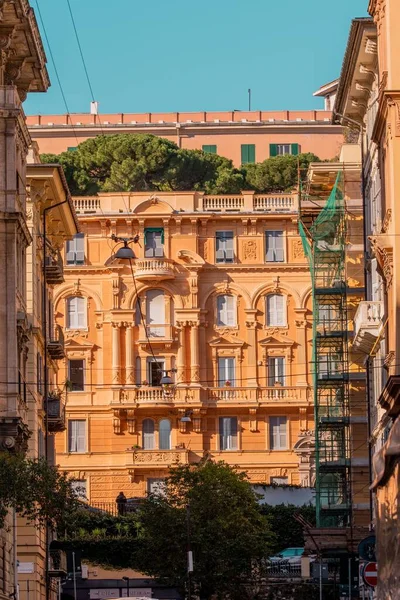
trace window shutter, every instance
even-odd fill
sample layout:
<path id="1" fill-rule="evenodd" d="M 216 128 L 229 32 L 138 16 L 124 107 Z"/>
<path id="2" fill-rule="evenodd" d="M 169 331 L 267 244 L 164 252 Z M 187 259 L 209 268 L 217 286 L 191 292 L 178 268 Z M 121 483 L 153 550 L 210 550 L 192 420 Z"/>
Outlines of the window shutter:
<path id="1" fill-rule="evenodd" d="M 229 261 L 233 261 L 234 256 L 233 237 L 227 237 L 225 240 L 225 248 L 226 260 Z"/>
<path id="2" fill-rule="evenodd" d="M 217 297 L 217 312 L 218 314 L 217 319 L 218 325 L 227 325 L 227 315 L 226 296 L 221 295 Z"/>
<path id="3" fill-rule="evenodd" d="M 227 358 L 226 361 L 227 381 L 229 381 L 233 387 L 235 384 L 235 359 L 233 358 Z"/>
<path id="4" fill-rule="evenodd" d="M 285 370 L 284 357 L 277 357 L 276 360 L 276 380 L 283 385 L 285 385 Z"/>
<path id="5" fill-rule="evenodd" d="M 75 252 L 76 254 L 75 259 L 77 263 L 83 263 L 85 255 L 84 254 L 84 234 L 77 234 L 74 239 L 75 245 Z"/>
<path id="6" fill-rule="evenodd" d="M 279 423 L 279 448 L 282 449 L 286 449 L 287 447 L 287 433 L 286 435 L 287 427 L 287 421 L 286 417 L 278 417 Z"/>
<path id="7" fill-rule="evenodd" d="M 150 450 L 154 449 L 154 421 L 151 419 L 143 419 L 143 448 L 146 450 Z"/>
<path id="8" fill-rule="evenodd" d="M 284 296 L 280 295 L 275 295 L 276 309 L 276 325 L 281 326 L 285 325 L 286 321 L 284 311 Z"/>
<path id="9" fill-rule="evenodd" d="M 159 450 L 169 450 L 171 446 L 170 442 L 171 426 L 169 419 L 161 419 L 159 423 Z"/>
<path id="10" fill-rule="evenodd" d="M 157 257 L 163 257 L 164 255 L 164 251 L 162 239 L 162 235 L 161 231 L 154 233 L 154 256 Z"/>
<path id="11" fill-rule="evenodd" d="M 283 232 L 279 231 L 275 231 L 277 232 L 274 232 L 275 252 L 275 261 L 278 262 L 283 262 L 284 260 L 284 250 L 283 243 L 284 239 L 283 236 Z"/>
<path id="12" fill-rule="evenodd" d="M 153 257 L 154 255 L 155 244 L 154 237 L 154 232 L 149 231 L 145 231 L 145 257 Z"/>
<path id="13" fill-rule="evenodd" d="M 236 324 L 236 304 L 235 297 L 233 296 L 225 296 L 226 302 L 226 325 L 231 326 L 235 326 Z"/>
<path id="14" fill-rule="evenodd" d="M 279 429 L 278 418 L 276 417 L 270 417 L 270 446 L 271 450 L 278 449 L 279 445 Z"/>
<path id="15" fill-rule="evenodd" d="M 291 144 L 291 154 L 294 155 L 298 155 L 299 153 L 299 144 Z"/>
<path id="16" fill-rule="evenodd" d="M 248 145 L 248 162 L 251 163 L 255 163 L 255 145 Z"/>
<path id="17" fill-rule="evenodd" d="M 276 295 L 268 295 L 266 298 L 266 311 L 267 315 L 266 324 L 269 325 L 275 325 L 275 316 L 274 318 L 276 311 Z"/>
<path id="18" fill-rule="evenodd" d="M 66 260 L 67 264 L 69 264 L 74 263 L 75 259 L 75 251 L 74 240 L 68 240 L 66 243 Z"/>
<path id="19" fill-rule="evenodd" d="M 71 297 L 67 299 L 67 313 L 68 317 L 67 320 L 67 324 L 68 328 L 72 329 L 76 328 L 76 320 L 77 322 L 76 315 L 76 299 L 75 297 Z"/>
<path id="20" fill-rule="evenodd" d="M 86 450 L 86 421 L 80 420 L 82 421 L 76 421 L 76 452 L 85 452 Z"/>
<path id="21" fill-rule="evenodd" d="M 216 259 L 217 262 L 224 262 L 225 256 L 224 245 L 222 240 L 218 240 L 217 242 Z"/>
<path id="22" fill-rule="evenodd" d="M 217 153 L 217 146 L 215 145 L 203 145 L 202 148 L 203 152 L 215 154 Z"/>
<path id="23" fill-rule="evenodd" d="M 241 164 L 245 164 L 249 162 L 248 159 L 248 146 L 246 145 L 241 145 Z"/>
<path id="24" fill-rule="evenodd" d="M 271 144 L 269 145 L 270 153 L 270 157 L 274 157 L 277 156 L 278 152 L 277 144 Z"/>
<path id="25" fill-rule="evenodd" d="M 84 298 L 76 297 L 75 300 L 75 308 L 76 306 L 75 315 L 75 327 L 78 328 L 85 328 L 86 326 L 86 303 Z"/>
<path id="26" fill-rule="evenodd" d="M 274 261 L 275 251 L 275 239 L 274 232 L 268 231 L 266 233 L 266 261 L 268 262 L 272 262 Z"/>

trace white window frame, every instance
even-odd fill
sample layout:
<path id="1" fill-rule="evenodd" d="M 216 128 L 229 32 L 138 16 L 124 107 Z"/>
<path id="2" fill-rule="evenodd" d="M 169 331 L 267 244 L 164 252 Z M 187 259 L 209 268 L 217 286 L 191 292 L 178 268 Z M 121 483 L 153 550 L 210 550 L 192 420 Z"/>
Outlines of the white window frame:
<path id="1" fill-rule="evenodd" d="M 269 446 L 271 451 L 280 450 L 288 450 L 288 420 L 286 416 L 269 416 Z M 283 432 L 280 429 L 283 424 L 285 426 Z M 274 432 L 274 426 L 279 428 L 279 430 Z"/>
<path id="2" fill-rule="evenodd" d="M 276 156 L 280 156 L 291 155 L 292 153 L 292 149 L 291 144 L 276 144 Z M 288 148 L 288 151 L 286 151 L 286 148 Z"/>
<path id="3" fill-rule="evenodd" d="M 225 230 L 217 231 L 215 237 L 215 260 L 216 264 L 225 264 L 223 263 L 232 264 L 234 261 L 234 236 L 233 231 Z"/>
<path id="4" fill-rule="evenodd" d="M 85 265 L 85 239 L 83 233 L 77 233 L 71 240 L 67 240 L 66 245 L 65 251 L 66 263 L 67 266 L 76 265 Z"/>
<path id="5" fill-rule="evenodd" d="M 76 329 L 87 329 L 87 303 L 86 298 L 79 296 L 69 296 L 66 300 L 66 313 L 67 317 L 66 321 L 67 329 L 75 330 Z M 73 306 L 74 311 L 70 310 Z"/>
<path id="6" fill-rule="evenodd" d="M 239 448 L 239 421 L 237 417 L 225 416 L 218 418 L 219 451 L 237 451 Z M 225 437 L 223 422 L 229 419 L 230 420 L 230 424 L 228 429 L 232 429 L 232 422 L 236 421 L 235 429 L 236 427 L 236 433 L 228 433 L 225 441 L 227 442 L 223 443 L 224 435 Z"/>
<path id="7" fill-rule="evenodd" d="M 235 295 L 229 294 L 219 294 L 216 299 L 217 326 L 222 327 L 237 327 L 237 300 Z M 225 299 L 224 305 L 222 302 L 224 301 L 221 299 Z M 229 303 L 231 305 L 229 308 Z"/>
<path id="8" fill-rule="evenodd" d="M 228 381 L 233 388 L 236 384 L 235 380 L 236 378 L 236 364 L 235 357 L 218 357 L 217 367 L 219 372 L 217 373 L 218 379 L 218 387 L 224 387 L 227 381 Z"/>
<path id="9" fill-rule="evenodd" d="M 284 234 L 283 230 L 265 230 L 265 262 L 279 263 L 285 261 L 284 240 Z"/>
<path id="10" fill-rule="evenodd" d="M 83 419 L 68 419 L 67 437 L 68 449 L 68 453 L 78 454 L 82 454 L 87 452 L 88 442 L 88 431 L 87 420 Z M 84 432 L 84 436 L 81 435 L 79 436 L 75 430 L 75 440 L 74 438 L 73 427 L 72 423 L 83 423 Z M 84 438 L 84 444 L 79 444 L 79 437 Z"/>
<path id="11" fill-rule="evenodd" d="M 154 419 L 148 418 L 146 417 L 142 422 L 142 448 L 145 450 L 155 450 L 156 448 L 155 427 L 155 423 Z M 149 421 L 148 422 L 153 422 L 153 432 L 147 432 L 144 430 L 145 422 Z M 146 439 L 145 435 L 150 436 L 152 436 L 152 438 L 148 437 Z"/>
<path id="12" fill-rule="evenodd" d="M 279 385 L 286 386 L 286 361 L 284 356 L 269 356 L 268 359 L 268 387 L 274 386 L 278 383 Z M 278 372 L 281 371 L 281 373 Z"/>
<path id="13" fill-rule="evenodd" d="M 265 298 L 265 302 L 266 324 L 267 327 L 287 327 L 287 297 L 282 294 L 269 293 Z M 277 305 L 279 304 L 277 298 L 280 298 L 281 306 Z"/>
<path id="14" fill-rule="evenodd" d="M 162 258 L 165 256 L 163 239 L 164 235 L 164 231 L 162 227 L 161 227 L 156 231 L 145 230 L 145 238 L 146 236 L 145 246 L 144 250 L 145 258 Z M 150 246 L 147 241 L 147 236 L 151 236 L 153 242 Z"/>

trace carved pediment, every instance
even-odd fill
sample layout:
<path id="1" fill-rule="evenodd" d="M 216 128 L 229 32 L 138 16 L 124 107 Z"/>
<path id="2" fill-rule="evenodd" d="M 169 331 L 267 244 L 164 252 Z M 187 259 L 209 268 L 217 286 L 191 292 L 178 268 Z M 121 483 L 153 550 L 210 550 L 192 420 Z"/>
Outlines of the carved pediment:
<path id="1" fill-rule="evenodd" d="M 82 335 L 78 335 L 73 337 L 67 338 L 64 345 L 66 351 L 90 351 L 95 348 L 95 344 L 94 344 L 81 336 Z M 68 334 L 66 332 L 66 337 Z"/>
<path id="2" fill-rule="evenodd" d="M 180 250 L 178 253 L 178 258 L 182 260 L 189 265 L 197 266 L 201 266 L 205 264 L 205 261 L 200 255 L 193 251 L 189 250 Z"/>
<path id="3" fill-rule="evenodd" d="M 171 205 L 164 200 L 159 198 L 155 193 L 147 199 L 138 203 L 138 204 L 134 209 L 134 213 L 163 214 L 167 214 L 169 215 L 175 212 Z"/>
<path id="4" fill-rule="evenodd" d="M 244 346 L 245 342 L 236 336 L 228 333 L 224 333 L 223 335 L 214 338 L 208 343 L 212 347 L 240 347 Z"/>
<path id="5" fill-rule="evenodd" d="M 286 336 L 280 335 L 279 333 L 275 333 L 275 334 L 268 336 L 259 342 L 262 346 L 285 346 L 292 347 L 296 342 Z"/>

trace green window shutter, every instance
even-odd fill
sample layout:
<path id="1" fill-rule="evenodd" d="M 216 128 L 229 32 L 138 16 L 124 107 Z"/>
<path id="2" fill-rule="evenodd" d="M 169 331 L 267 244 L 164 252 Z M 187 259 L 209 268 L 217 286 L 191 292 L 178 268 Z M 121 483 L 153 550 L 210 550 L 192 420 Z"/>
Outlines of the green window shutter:
<path id="1" fill-rule="evenodd" d="M 215 154 L 217 153 L 217 146 L 215 145 L 203 145 L 202 148 L 203 152 L 205 152 Z"/>
<path id="2" fill-rule="evenodd" d="M 291 144 L 291 154 L 294 155 L 298 155 L 299 153 L 299 144 Z"/>
<path id="3" fill-rule="evenodd" d="M 255 163 L 255 145 L 253 144 L 245 144 L 241 145 L 241 164 Z"/>
<path id="4" fill-rule="evenodd" d="M 274 157 L 277 156 L 277 144 L 271 144 L 269 145 L 270 153 L 270 157 Z"/>
<path id="5" fill-rule="evenodd" d="M 77 149 L 77 147 L 68 147 L 67 150 L 69 152 L 76 151 Z"/>

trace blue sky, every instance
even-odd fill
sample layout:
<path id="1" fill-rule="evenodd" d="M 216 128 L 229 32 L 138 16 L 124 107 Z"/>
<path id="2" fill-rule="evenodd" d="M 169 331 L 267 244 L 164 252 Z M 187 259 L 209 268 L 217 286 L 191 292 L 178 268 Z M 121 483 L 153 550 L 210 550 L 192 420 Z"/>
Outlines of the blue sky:
<path id="1" fill-rule="evenodd" d="M 322 100 L 311 97 L 314 90 L 339 75 L 345 47 L 352 18 L 366 16 L 368 0 L 302 0 L 142 0 L 70 0 L 95 97 L 99 102 L 100 113 L 117 112 L 155 112 L 247 109 L 248 88 L 252 88 L 252 108 L 267 110 L 316 108 L 322 106 Z M 91 96 L 76 42 L 66 0 L 30 0 L 37 14 L 38 1 L 58 72 L 70 112 L 88 112 Z M 67 113 L 53 69 L 47 44 L 44 39 L 52 85 L 47 94 L 30 94 L 25 104 L 26 114 Z"/>

